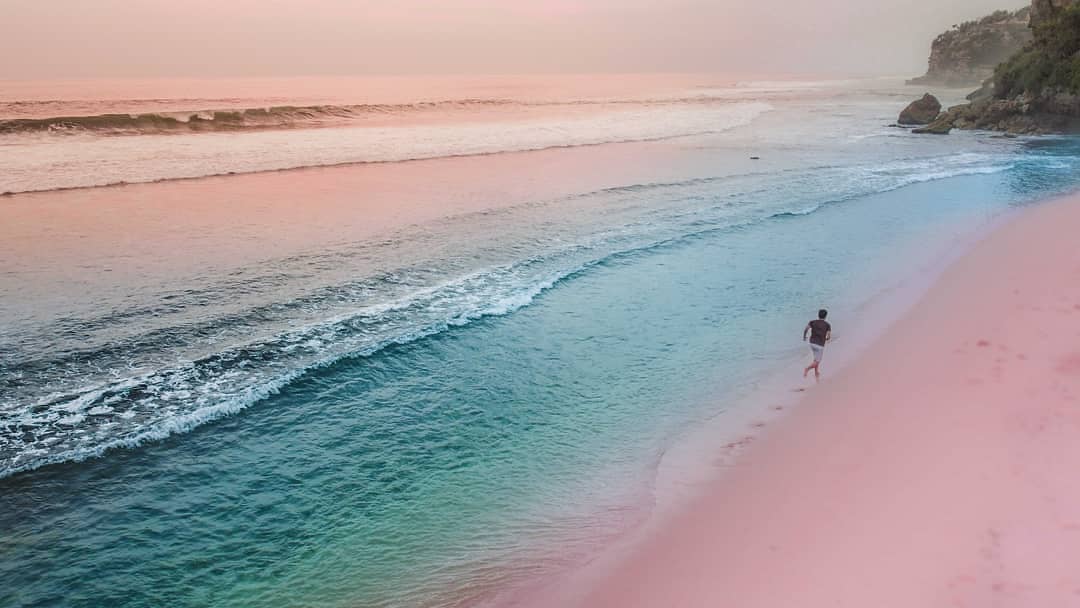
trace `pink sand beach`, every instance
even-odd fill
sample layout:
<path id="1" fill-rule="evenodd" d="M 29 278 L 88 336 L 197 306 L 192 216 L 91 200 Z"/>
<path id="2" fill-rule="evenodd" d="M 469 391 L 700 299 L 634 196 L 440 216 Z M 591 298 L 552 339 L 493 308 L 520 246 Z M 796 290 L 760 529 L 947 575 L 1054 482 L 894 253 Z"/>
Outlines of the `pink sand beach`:
<path id="1" fill-rule="evenodd" d="M 925 297 L 852 364 L 829 376 L 827 352 L 824 380 L 791 411 L 774 422 L 706 490 L 593 577 L 577 602 L 586 607 L 666 606 L 797 607 L 1025 607 L 1080 606 L 1080 346 L 1080 196 L 1027 210 L 988 236 L 944 272 Z"/>

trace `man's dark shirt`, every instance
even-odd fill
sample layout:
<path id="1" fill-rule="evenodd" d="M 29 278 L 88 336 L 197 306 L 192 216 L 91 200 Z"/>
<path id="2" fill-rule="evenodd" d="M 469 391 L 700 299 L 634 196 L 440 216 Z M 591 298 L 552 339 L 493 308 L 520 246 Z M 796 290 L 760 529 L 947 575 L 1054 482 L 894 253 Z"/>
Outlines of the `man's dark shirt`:
<path id="1" fill-rule="evenodd" d="M 832 326 L 824 320 L 820 319 L 816 319 L 809 322 L 811 332 L 809 340 L 809 343 L 821 346 L 825 346 L 826 342 L 826 337 Z"/>

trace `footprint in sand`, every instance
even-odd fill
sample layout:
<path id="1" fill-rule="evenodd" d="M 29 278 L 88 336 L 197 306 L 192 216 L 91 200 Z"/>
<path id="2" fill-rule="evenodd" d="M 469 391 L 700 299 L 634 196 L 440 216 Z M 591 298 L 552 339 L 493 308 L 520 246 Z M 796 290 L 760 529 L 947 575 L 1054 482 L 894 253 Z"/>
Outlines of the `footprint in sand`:
<path id="1" fill-rule="evenodd" d="M 1066 375 L 1080 375 L 1080 353 L 1073 353 L 1062 358 L 1056 368 L 1056 372 Z"/>
<path id="2" fill-rule="evenodd" d="M 742 448 L 750 444 L 754 439 L 754 438 L 750 436 L 746 436 L 736 441 L 731 442 L 725 445 L 724 448 L 731 450 Z"/>

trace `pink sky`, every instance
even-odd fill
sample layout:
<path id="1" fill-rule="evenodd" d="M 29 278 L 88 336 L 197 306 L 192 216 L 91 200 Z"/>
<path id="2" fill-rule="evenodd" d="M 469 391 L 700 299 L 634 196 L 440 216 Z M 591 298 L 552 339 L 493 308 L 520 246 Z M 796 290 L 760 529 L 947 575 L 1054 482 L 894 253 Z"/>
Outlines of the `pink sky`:
<path id="1" fill-rule="evenodd" d="M 277 76 L 311 74 L 583 72 L 631 72 L 654 71 L 723 72 L 909 73 L 923 68 L 932 36 L 958 21 L 978 17 L 998 8 L 1014 8 L 1024 1 L 980 0 L 852 0 L 786 1 L 710 0 L 190 0 L 183 2 L 156 0 L 54 0 L 0 0 L 0 11 L 7 25 L 0 39 L 0 79 L 175 76 Z"/>

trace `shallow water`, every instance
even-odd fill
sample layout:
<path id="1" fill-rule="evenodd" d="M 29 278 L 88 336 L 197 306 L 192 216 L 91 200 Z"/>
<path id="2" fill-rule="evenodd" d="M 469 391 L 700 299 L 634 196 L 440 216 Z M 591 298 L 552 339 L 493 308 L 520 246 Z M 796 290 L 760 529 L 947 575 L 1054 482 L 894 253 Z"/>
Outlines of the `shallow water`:
<path id="1" fill-rule="evenodd" d="M 581 174 L 566 170 L 563 185 L 519 181 L 551 174 L 483 158 L 410 169 L 446 188 L 508 200 L 440 217 L 417 217 L 395 229 L 364 233 L 364 222 L 335 211 L 336 192 L 317 192 L 305 203 L 314 224 L 326 212 L 337 227 L 269 252 L 215 235 L 147 203 L 147 215 L 174 227 L 171 237 L 194 249 L 191 265 L 156 263 L 129 254 L 145 241 L 79 249 L 79 226 L 66 224 L 49 255 L 8 244 L 10 266 L 0 280 L 6 322 L 0 346 L 3 481 L 0 502 L 0 602 L 28 606 L 454 605 L 496 600 L 515 585 L 565 569 L 648 515 L 658 461 L 689 429 L 747 396 L 774 368 L 803 354 L 797 336 L 809 313 L 826 304 L 839 334 L 864 303 L 941 251 L 949 240 L 973 233 L 1004 211 L 1074 187 L 1080 166 L 1072 139 L 1007 140 L 976 134 L 926 139 L 884 127 L 894 93 L 857 90 L 825 105 L 795 96 L 744 128 L 649 144 L 623 144 L 618 171 L 604 165 L 605 148 L 594 148 Z M 0 212 L 15 218 L 33 204 L 53 205 L 60 217 L 85 195 L 75 192 L 13 197 Z M 190 192 L 187 185 L 160 184 L 94 192 L 91 203 L 110 210 L 125 193 Z M 64 272 L 77 252 L 95 279 L 72 285 Z M 203 196 L 237 196 L 229 187 L 251 176 L 194 186 Z M 345 167 L 301 177 L 308 184 L 374 168 Z M 263 235 L 285 200 L 273 203 L 250 234 Z M 39 226 L 4 229 L 30 243 Z M 575 151 L 525 154 L 528 164 Z M 466 184 L 499 166 L 483 186 Z M 761 151 L 761 163 L 746 160 L 746 149 Z M 409 191 L 420 205 L 434 194 Z"/>

